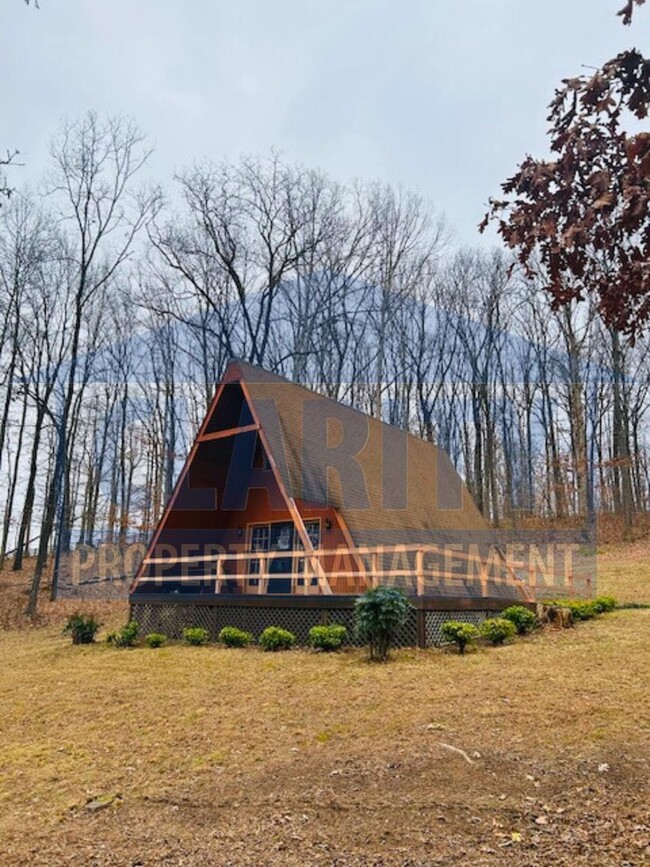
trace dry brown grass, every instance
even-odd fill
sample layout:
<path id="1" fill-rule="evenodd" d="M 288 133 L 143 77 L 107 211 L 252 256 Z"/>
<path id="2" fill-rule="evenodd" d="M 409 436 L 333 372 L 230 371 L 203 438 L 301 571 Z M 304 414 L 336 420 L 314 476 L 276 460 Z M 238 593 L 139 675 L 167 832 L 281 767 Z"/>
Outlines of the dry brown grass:
<path id="1" fill-rule="evenodd" d="M 565 632 L 546 632 L 501 649 L 483 649 L 464 658 L 438 651 L 401 651 L 389 666 L 370 665 L 359 651 L 329 656 L 300 651 L 281 654 L 172 646 L 158 650 L 118 650 L 102 645 L 75 648 L 59 635 L 63 611 L 45 605 L 43 628 L 0 632 L 0 832 L 2 865 L 326 865 L 450 865 L 465 864 L 641 865 L 647 862 L 649 752 L 647 694 L 649 611 L 621 611 Z M 650 569 L 647 553 L 606 552 L 599 587 L 624 596 L 642 591 Z M 119 795 L 110 806 L 93 813 L 85 806 L 90 798 Z M 120 618 L 123 611 L 113 603 L 109 617 Z M 471 762 L 441 743 L 464 750 Z"/>
<path id="2" fill-rule="evenodd" d="M 620 602 L 628 603 L 633 602 L 650 604 L 650 539 L 630 543 L 611 544 L 599 549 L 597 560 L 597 592 L 611 594 L 617 597 Z"/>
<path id="3" fill-rule="evenodd" d="M 103 623 L 110 624 L 111 628 L 118 625 L 127 616 L 128 606 L 125 601 L 90 599 L 86 600 L 66 599 L 49 602 L 49 583 L 45 582 L 40 593 L 37 616 L 33 621 L 26 617 L 25 612 L 29 595 L 29 587 L 34 566 L 34 558 L 27 558 L 24 569 L 21 573 L 12 572 L 8 563 L 0 572 L 0 629 L 31 629 L 47 626 L 63 626 L 67 616 L 81 609 L 86 613 L 92 614 Z"/>

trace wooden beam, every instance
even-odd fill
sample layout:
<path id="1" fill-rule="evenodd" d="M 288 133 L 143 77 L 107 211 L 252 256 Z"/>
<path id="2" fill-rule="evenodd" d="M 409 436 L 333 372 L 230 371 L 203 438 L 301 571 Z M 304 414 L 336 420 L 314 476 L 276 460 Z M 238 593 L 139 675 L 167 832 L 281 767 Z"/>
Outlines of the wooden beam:
<path id="1" fill-rule="evenodd" d="M 444 549 L 436 546 L 421 545 L 411 543 L 407 544 L 387 544 L 375 546 L 365 545 L 356 546 L 352 543 L 349 547 L 327 548 L 311 549 L 321 557 L 329 557 L 338 555 L 356 557 L 365 556 L 373 554 L 390 554 L 397 550 L 404 553 L 418 552 L 439 554 L 444 553 Z M 228 553 L 223 552 L 205 555 L 194 555 L 186 557 L 152 558 L 145 558 L 145 562 L 150 563 L 195 562 L 215 560 L 221 557 L 231 560 L 246 559 L 256 556 L 256 552 Z M 274 557 L 303 556 L 303 551 L 296 549 L 287 552 L 283 551 L 267 552 L 266 556 Z M 475 555 L 454 549 L 453 554 L 454 559 L 475 561 Z M 518 584 L 525 583 L 520 579 L 516 579 Z M 366 567 L 364 566 L 358 571 L 363 571 Z"/>
<path id="2" fill-rule="evenodd" d="M 231 428 L 203 435 L 198 438 L 199 443 L 208 442 L 241 434 L 259 430 L 259 424 L 251 424 L 235 428 Z"/>
<path id="3" fill-rule="evenodd" d="M 305 551 L 305 556 L 311 560 L 318 579 L 318 585 L 324 595 L 332 595 L 332 590 L 319 557 L 315 555 L 315 551 L 302 517 L 293 499 L 289 497 L 290 511 Z"/>
<path id="4" fill-rule="evenodd" d="M 259 565 L 258 594 L 265 594 L 268 588 L 267 569 L 266 557 L 260 556 L 258 561 Z"/>
<path id="5" fill-rule="evenodd" d="M 424 551 L 421 549 L 416 552 L 416 569 L 417 595 L 421 596 L 425 595 L 425 577 L 423 561 L 424 559 Z"/>
<path id="6" fill-rule="evenodd" d="M 355 550 L 356 547 L 351 535 L 348 525 L 339 509 L 335 507 L 334 511 L 341 530 L 350 550 Z M 366 566 L 361 555 L 353 556 L 353 560 L 357 563 L 358 569 L 364 576 L 368 587 L 372 587 L 372 582 L 370 581 L 366 567 Z"/>

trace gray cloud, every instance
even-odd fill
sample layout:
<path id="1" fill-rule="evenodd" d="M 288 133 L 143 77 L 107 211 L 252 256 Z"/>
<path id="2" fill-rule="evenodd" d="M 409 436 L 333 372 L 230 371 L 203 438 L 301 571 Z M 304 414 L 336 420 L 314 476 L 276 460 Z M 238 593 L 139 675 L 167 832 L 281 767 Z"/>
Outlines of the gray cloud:
<path id="1" fill-rule="evenodd" d="M 635 43 L 647 49 L 648 38 L 642 14 L 633 29 L 622 28 L 614 14 L 621 2 L 488 0 L 257 0 L 180 2 L 176 0 L 41 0 L 41 11 L 26 7 L 17 0 L 4 0 L 0 38 L 0 64 L 3 86 L 1 145 L 20 148 L 26 167 L 13 172 L 13 184 L 35 180 L 47 162 L 47 142 L 62 116 L 72 117 L 88 109 L 132 115 L 157 145 L 153 168 L 162 181 L 196 157 L 226 158 L 276 147 L 293 160 L 321 167 L 344 181 L 354 177 L 378 178 L 416 188 L 445 212 L 460 241 L 477 242 L 476 227 L 488 198 L 526 152 L 541 154 L 545 149 L 545 107 L 561 78 L 581 72 L 581 63 L 597 65 L 621 49 Z"/>

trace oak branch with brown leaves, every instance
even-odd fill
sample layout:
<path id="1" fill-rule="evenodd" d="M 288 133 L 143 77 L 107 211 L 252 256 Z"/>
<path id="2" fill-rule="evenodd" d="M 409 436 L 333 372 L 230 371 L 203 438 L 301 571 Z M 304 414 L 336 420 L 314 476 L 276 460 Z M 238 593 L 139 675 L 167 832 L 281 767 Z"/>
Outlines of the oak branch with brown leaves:
<path id="1" fill-rule="evenodd" d="M 628 0 L 623 8 L 618 11 L 618 16 L 622 17 L 623 23 L 628 26 L 631 23 L 634 12 L 634 7 L 643 5 L 646 0 Z"/>
<path id="2" fill-rule="evenodd" d="M 593 295 L 607 326 L 635 338 L 650 318 L 650 132 L 627 132 L 623 123 L 646 120 L 650 106 L 650 63 L 636 49 L 619 54 L 590 77 L 582 76 L 564 81 L 551 104 L 549 114 L 552 160 L 537 160 L 528 155 L 514 176 L 501 185 L 505 197 L 490 200 L 490 208 L 480 230 L 493 218 L 506 245 L 515 250 L 528 275 L 541 275 L 557 306 Z"/>

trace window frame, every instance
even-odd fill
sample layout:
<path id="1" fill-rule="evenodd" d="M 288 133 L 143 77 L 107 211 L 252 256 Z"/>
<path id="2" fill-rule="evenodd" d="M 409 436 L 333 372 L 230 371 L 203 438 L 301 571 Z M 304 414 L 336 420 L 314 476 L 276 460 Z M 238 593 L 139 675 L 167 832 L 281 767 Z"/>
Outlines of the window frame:
<path id="1" fill-rule="evenodd" d="M 267 547 L 262 551 L 266 552 L 270 551 L 271 525 L 281 523 L 288 523 L 285 519 L 275 521 L 260 521 L 247 523 L 247 553 L 256 553 L 253 549 L 253 534 L 256 529 L 267 528 Z M 303 523 L 314 548 L 317 549 L 321 547 L 323 519 L 318 515 L 317 517 L 303 518 Z M 302 575 L 304 568 L 304 558 L 292 558 L 292 563 L 296 564 L 292 572 L 296 579 L 296 586 L 304 587 L 304 579 Z M 259 567 L 259 560 L 250 558 L 247 562 L 247 574 L 253 575 Z M 294 546 L 291 551 L 305 550 L 302 541 L 298 535 L 294 524 Z M 314 539 L 309 530 L 309 525 L 317 525 L 318 546 L 314 545 Z M 259 587 L 259 578 L 248 578 L 248 585 L 252 587 Z M 310 586 L 318 586 L 318 576 L 312 576 L 310 580 Z M 261 552 L 259 548 L 257 553 Z"/>

